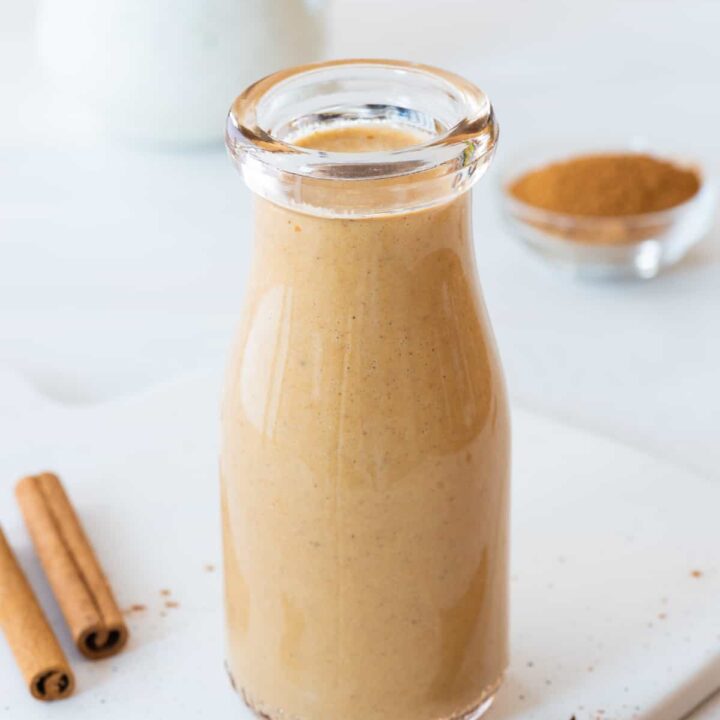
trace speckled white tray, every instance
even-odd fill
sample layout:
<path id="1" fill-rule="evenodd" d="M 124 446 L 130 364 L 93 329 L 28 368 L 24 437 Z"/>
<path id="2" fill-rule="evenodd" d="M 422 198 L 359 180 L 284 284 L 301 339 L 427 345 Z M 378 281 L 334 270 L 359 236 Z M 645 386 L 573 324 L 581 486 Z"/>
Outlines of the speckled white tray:
<path id="1" fill-rule="evenodd" d="M 221 574 L 217 569 L 220 559 L 216 462 L 217 379 L 213 373 L 186 378 L 132 398 L 84 409 L 51 404 L 14 377 L 0 373 L 0 519 L 60 635 L 77 674 L 78 690 L 72 699 L 50 706 L 31 700 L 24 690 L 5 643 L 0 640 L 0 719 L 210 720 L 250 717 L 230 690 L 222 666 Z M 612 442 L 516 409 L 514 415 L 513 657 L 508 679 L 488 717 L 495 719 L 579 720 L 677 720 L 720 684 L 720 487 Z M 95 664 L 82 659 L 73 649 L 35 558 L 11 495 L 15 478 L 39 469 L 54 469 L 62 475 L 112 580 L 122 606 L 145 605 L 129 616 L 132 638 L 126 653 Z M 168 598 L 180 605 L 166 608 Z"/>

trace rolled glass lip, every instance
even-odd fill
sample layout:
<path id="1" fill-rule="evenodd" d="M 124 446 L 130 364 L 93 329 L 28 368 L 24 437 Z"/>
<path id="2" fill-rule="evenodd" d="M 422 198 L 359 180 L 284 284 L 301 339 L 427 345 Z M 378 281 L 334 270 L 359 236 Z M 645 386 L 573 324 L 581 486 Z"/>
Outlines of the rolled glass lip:
<path id="1" fill-rule="evenodd" d="M 464 169 L 471 172 L 475 166 L 486 166 L 494 151 L 499 132 L 492 106 L 486 94 L 472 83 L 458 75 L 432 66 L 403 61 L 383 59 L 344 59 L 308 64 L 277 72 L 257 81 L 238 96 L 231 106 L 226 125 L 226 145 L 231 156 L 240 167 L 245 162 L 262 163 L 268 171 L 319 180 L 364 181 L 405 176 L 444 167 L 448 174 Z M 456 122 L 418 144 L 396 150 L 376 152 L 331 152 L 298 146 L 273 134 L 272 130 L 262 126 L 258 116 L 261 102 L 273 91 L 281 91 L 302 76 L 309 77 L 329 70 L 346 71 L 350 77 L 353 69 L 382 68 L 395 75 L 398 83 L 408 74 L 413 74 L 416 80 L 424 76 L 436 86 L 444 86 L 444 92 L 452 94 L 460 112 Z"/>

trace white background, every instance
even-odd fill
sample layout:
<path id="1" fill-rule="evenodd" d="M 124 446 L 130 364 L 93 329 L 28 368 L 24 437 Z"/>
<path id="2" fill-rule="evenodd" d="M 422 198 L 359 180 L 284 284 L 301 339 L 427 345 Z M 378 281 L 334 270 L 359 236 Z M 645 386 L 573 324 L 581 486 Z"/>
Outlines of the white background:
<path id="1" fill-rule="evenodd" d="M 719 227 L 676 268 L 652 282 L 581 283 L 559 274 L 529 255 L 504 229 L 497 209 L 497 181 L 503 158 L 529 147 L 648 137 L 659 147 L 699 157 L 712 174 L 720 168 L 720 3 L 714 0 L 522 1 L 337 0 L 331 7 L 329 56 L 387 56 L 438 64 L 468 76 L 491 95 L 502 129 L 497 164 L 476 190 L 476 246 L 482 281 L 514 399 L 532 408 L 605 433 L 720 481 L 720 236 Z M 130 393 L 186 371 L 221 364 L 242 299 L 250 251 L 250 200 L 220 146 L 202 151 L 174 152 L 130 148 L 103 140 L 83 118 L 55 112 L 35 61 L 33 1 L 5 0 L 0 11 L 0 365 L 14 369 L 52 397 L 73 403 L 94 402 Z M 705 716 L 720 716 L 719 704 Z"/>

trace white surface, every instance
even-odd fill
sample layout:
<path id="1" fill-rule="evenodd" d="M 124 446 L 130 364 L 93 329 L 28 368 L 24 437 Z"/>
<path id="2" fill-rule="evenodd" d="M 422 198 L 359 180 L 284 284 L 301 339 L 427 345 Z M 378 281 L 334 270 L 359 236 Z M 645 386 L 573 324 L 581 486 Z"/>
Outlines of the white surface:
<path id="1" fill-rule="evenodd" d="M 183 370 L 221 363 L 242 296 L 250 251 L 249 200 L 222 151 L 186 154 L 143 153 L 101 146 L 92 135 L 65 137 L 62 116 L 48 123 L 33 62 L 32 3 L 5 3 L 0 20 L 0 67 L 4 89 L 0 119 L 0 361 L 13 366 L 54 396 L 81 401 L 107 398 L 148 385 Z M 561 3 L 478 2 L 451 0 L 440 15 L 437 2 L 391 2 L 381 4 L 386 23 L 375 22 L 379 0 L 336 0 L 331 24 L 332 54 L 397 55 L 439 63 L 467 75 L 490 92 L 502 126 L 499 156 L 552 137 L 648 135 L 694 149 L 712 171 L 720 167 L 720 112 L 716 69 L 720 64 L 720 3 L 698 0 Z M 493 185 L 499 173 L 492 169 L 476 193 L 476 238 L 481 274 L 513 396 L 538 409 L 615 436 L 720 479 L 720 448 L 715 429 L 720 403 L 720 237 L 718 230 L 676 270 L 648 284 L 580 284 L 551 272 L 509 236 L 500 222 Z"/>
<path id="2" fill-rule="evenodd" d="M 216 459 L 217 378 L 199 374 L 132 398 L 84 409 L 49 404 L 12 377 L 0 376 L 0 394 L 9 401 L 0 410 L 0 433 L 7 449 L 0 461 L 0 505 L 5 528 L 57 628 L 77 675 L 78 695 L 49 709 L 28 697 L 4 643 L 0 644 L 0 716 L 83 720 L 98 717 L 121 720 L 249 717 L 232 693 L 222 668 L 222 628 Z M 720 487 L 608 441 L 516 409 L 514 418 L 512 667 L 489 719 L 548 719 L 676 720 L 720 684 L 720 564 L 718 560 Z M 12 498 L 13 479 L 44 467 L 60 472 L 111 579 L 122 607 L 141 602 L 148 609 L 130 616 L 131 641 L 127 651 L 105 662 L 92 663 L 77 656 L 48 592 Z M 169 588 L 180 607 L 165 609 L 162 588 Z M 206 572 L 207 562 L 218 566 L 218 572 Z M 688 494 L 695 500 L 691 509 L 684 502 Z"/>
<path id="3" fill-rule="evenodd" d="M 0 294 L 0 363 L 16 369 L 51 396 L 75 402 L 102 400 L 134 391 L 184 371 L 221 363 L 241 300 L 250 256 L 249 202 L 221 149 L 184 155 L 129 151 L 102 145 L 83 115 L 49 115 L 34 55 L 34 2 L 0 3 Z M 473 0 L 363 0 L 334 0 L 331 25 L 331 56 L 397 56 L 440 64 L 472 78 L 492 96 L 502 128 L 499 157 L 550 138 L 641 135 L 686 148 L 717 173 L 720 168 L 720 103 L 718 89 L 720 5 L 716 0 L 544 0 L 540 2 Z M 509 237 L 499 219 L 493 185 L 498 171 L 493 169 L 476 194 L 477 256 L 513 397 L 534 408 L 626 441 L 720 482 L 720 445 L 716 433 L 720 408 L 720 234 L 717 223 L 709 239 L 674 271 L 648 284 L 579 284 L 552 273 Z M 720 718 L 720 699 L 701 717 Z M 690 492 L 679 506 L 690 512 L 697 501 Z"/>

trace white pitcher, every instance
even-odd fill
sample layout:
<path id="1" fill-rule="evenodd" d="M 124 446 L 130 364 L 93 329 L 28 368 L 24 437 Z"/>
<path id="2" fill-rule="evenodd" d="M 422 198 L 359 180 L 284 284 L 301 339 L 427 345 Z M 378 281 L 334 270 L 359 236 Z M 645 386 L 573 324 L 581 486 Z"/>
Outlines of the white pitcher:
<path id="1" fill-rule="evenodd" d="M 187 145 L 220 142 L 224 131 L 222 120 L 238 88 L 279 68 L 322 58 L 324 27 L 324 0 L 42 0 L 39 11 L 38 36 L 40 58 L 54 87 L 65 97 L 82 104 L 113 134 L 140 141 Z"/>

